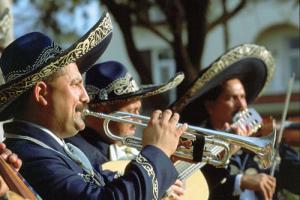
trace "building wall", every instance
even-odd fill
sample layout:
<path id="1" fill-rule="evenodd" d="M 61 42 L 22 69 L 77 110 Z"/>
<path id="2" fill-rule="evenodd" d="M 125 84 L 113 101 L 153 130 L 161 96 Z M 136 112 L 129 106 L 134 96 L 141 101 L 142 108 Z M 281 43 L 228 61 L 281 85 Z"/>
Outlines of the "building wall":
<path id="1" fill-rule="evenodd" d="M 228 23 L 229 29 L 229 48 L 244 43 L 254 43 L 266 46 L 267 49 L 271 51 L 275 60 L 276 70 L 272 81 L 265 90 L 263 94 L 272 95 L 285 94 L 287 87 L 287 83 L 291 73 L 286 67 L 289 61 L 287 57 L 288 45 L 287 37 L 298 37 L 299 42 L 299 5 L 294 1 L 264 0 L 266 1 L 249 1 L 244 9 Z M 176 64 L 170 60 L 159 60 L 157 55 L 162 51 L 169 49 L 168 44 L 153 34 L 140 28 L 136 28 L 134 37 L 137 42 L 138 48 L 142 50 L 147 49 L 152 51 L 151 62 L 153 70 L 152 75 L 156 83 L 164 81 L 157 79 L 161 73 L 161 66 L 169 62 L 170 68 Z M 201 66 L 205 67 L 225 52 L 224 44 L 223 31 L 222 27 L 218 26 L 207 35 Z M 121 36 L 116 28 L 114 31 L 114 39 L 106 53 L 110 58 L 115 52 L 119 51 L 122 40 L 115 38 Z M 270 103 L 255 105 L 261 112 L 266 112 L 273 111 L 275 107 L 278 114 L 282 111 L 282 102 Z M 290 104 L 293 112 L 300 112 L 298 99 Z M 216 15 L 221 4 L 214 2 L 211 8 L 212 15 Z M 117 60 L 127 63 L 131 70 L 131 64 L 128 60 L 127 55 L 121 55 Z M 295 84 L 294 88 L 294 92 L 300 91 L 299 84 Z M 228 7 L 232 7 L 238 1 L 230 1 Z M 300 65 L 294 68 L 300 71 Z M 298 56 L 299 54 L 299 45 L 298 47 Z M 299 55 L 298 57 L 298 65 L 299 63 Z M 163 62 L 164 64 L 159 64 Z"/>
<path id="2" fill-rule="evenodd" d="M 281 42 L 275 38 L 271 38 L 272 34 L 263 35 L 264 31 L 271 27 L 278 25 L 288 25 L 295 28 L 293 34 L 297 34 L 299 31 L 299 6 L 295 5 L 295 1 L 277 1 L 267 0 L 265 1 L 258 1 L 248 2 L 247 6 L 236 16 L 229 22 L 229 32 L 230 36 L 229 45 L 230 48 L 243 43 L 262 43 L 270 38 L 272 40 L 264 44 L 269 46 Z M 207 66 L 225 52 L 224 45 L 223 32 L 222 27 L 218 26 L 207 35 L 202 63 L 203 67 Z M 115 58 L 124 63 L 135 73 L 129 60 L 125 49 L 123 40 L 118 37 L 122 37 L 118 28 L 117 23 L 114 23 L 114 34 L 113 39 L 107 50 L 102 58 L 103 60 L 111 58 Z M 146 49 L 150 49 L 155 52 L 160 50 L 169 48 L 165 42 L 150 32 L 140 28 L 136 28 L 134 38 L 137 43 L 138 48 L 142 50 Z M 279 60 L 275 58 L 276 63 L 283 63 Z M 234 1 L 228 1 L 231 3 L 237 3 Z M 151 63 L 157 63 L 154 59 Z M 285 58 L 277 58 L 281 60 Z M 157 66 L 153 66 L 154 70 Z M 286 27 L 282 26 L 283 30 Z M 219 5 L 212 5 L 214 6 L 220 6 Z"/>
<path id="3" fill-rule="evenodd" d="M 254 43 L 261 32 L 267 28 L 275 25 L 276 24 L 292 24 L 299 28 L 299 7 L 294 7 L 293 1 L 283 1 L 286 3 L 280 3 L 280 1 L 272 1 L 269 0 L 265 1 L 261 1 L 249 2 L 245 8 L 235 17 L 229 22 L 229 27 L 230 41 L 229 46 L 232 47 L 244 43 Z M 221 27 L 218 27 L 208 34 L 206 41 L 204 56 L 202 62 L 203 66 L 208 66 L 211 62 L 225 51 L 223 41 L 223 33 Z"/>

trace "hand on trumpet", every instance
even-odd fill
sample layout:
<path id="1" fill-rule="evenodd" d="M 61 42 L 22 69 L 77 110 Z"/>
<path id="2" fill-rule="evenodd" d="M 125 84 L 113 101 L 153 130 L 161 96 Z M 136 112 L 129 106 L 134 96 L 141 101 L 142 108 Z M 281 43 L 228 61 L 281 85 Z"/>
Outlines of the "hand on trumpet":
<path id="1" fill-rule="evenodd" d="M 144 130 L 142 141 L 143 146 L 149 145 L 153 145 L 159 148 L 169 157 L 175 152 L 179 141 L 180 136 L 187 130 L 187 124 L 183 124 L 182 126 L 177 126 L 177 124 L 180 118 L 178 113 L 173 113 L 169 110 L 162 111 L 158 110 L 157 110 L 152 113 L 152 114 L 151 118 L 148 123 L 147 127 Z"/>
<path id="2" fill-rule="evenodd" d="M 252 136 L 250 135 L 254 132 L 253 131 L 250 126 L 249 126 L 246 124 L 239 124 L 241 123 L 230 125 L 229 123 L 225 123 L 224 126 L 224 130 L 230 130 L 230 132 L 234 133 L 241 136 Z M 234 155 L 237 151 L 239 151 L 241 147 L 236 145 L 231 144 L 230 147 L 230 155 Z"/>

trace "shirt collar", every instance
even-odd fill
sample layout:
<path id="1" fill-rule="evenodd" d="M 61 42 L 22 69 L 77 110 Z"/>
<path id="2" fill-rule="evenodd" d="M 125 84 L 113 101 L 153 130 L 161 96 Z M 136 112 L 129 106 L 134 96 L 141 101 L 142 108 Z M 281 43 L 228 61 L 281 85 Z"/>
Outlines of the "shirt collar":
<path id="1" fill-rule="evenodd" d="M 42 126 L 28 121 L 22 120 L 13 120 L 15 121 L 24 122 L 30 124 L 30 125 L 38 128 L 42 130 L 52 137 L 54 139 L 62 146 L 64 146 L 64 140 L 59 138 L 59 137 L 56 136 L 53 132 L 46 128 Z"/>

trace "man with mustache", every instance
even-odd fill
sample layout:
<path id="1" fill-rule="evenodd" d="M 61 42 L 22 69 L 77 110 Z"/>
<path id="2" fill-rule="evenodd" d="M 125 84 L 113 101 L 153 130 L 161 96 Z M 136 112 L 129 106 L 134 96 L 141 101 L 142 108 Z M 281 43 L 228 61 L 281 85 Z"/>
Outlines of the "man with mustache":
<path id="1" fill-rule="evenodd" d="M 110 18 L 108 14 L 104 14 L 102 18 L 81 38 L 65 51 L 46 35 L 38 32 L 28 33 L 17 39 L 4 49 L 0 62 L 1 69 L 6 83 L 0 86 L 0 120 L 12 119 L 12 121 L 4 124 L 5 138 L 5 144 L 22 159 L 23 165 L 20 171 L 24 177 L 43 199 L 66 199 L 160 199 L 164 192 L 175 182 L 177 175 L 176 171 L 170 159 L 171 155 L 175 152 L 180 135 L 187 129 L 187 125 L 176 127 L 179 117 L 177 113 L 173 114 L 170 110 L 162 111 L 158 110 L 154 111 L 148 126 L 144 131 L 142 142 L 144 147 L 138 156 L 128 166 L 123 176 L 119 177 L 111 172 L 105 172 L 94 168 L 84 153 L 77 147 L 64 141 L 64 139 L 75 135 L 86 127 L 82 118 L 83 110 L 90 100 L 83 85 L 82 73 L 86 72 L 95 62 L 105 50 L 112 36 L 112 27 Z"/>
<path id="2" fill-rule="evenodd" d="M 173 78 L 166 83 L 159 85 L 155 85 L 139 86 L 128 71 L 126 69 L 124 65 L 116 61 L 109 61 L 98 64 L 96 64 L 86 73 L 85 80 L 85 84 L 88 94 L 91 99 L 88 106 L 90 111 L 100 113 L 111 114 L 117 111 L 126 112 L 134 114 L 140 114 L 142 106 L 142 99 L 151 96 L 165 92 L 177 86 L 183 79 L 183 75 L 179 73 Z M 77 135 L 67 139 L 67 140 L 81 149 L 89 158 L 96 167 L 105 162 L 117 160 L 132 160 L 140 153 L 137 149 L 123 145 L 120 141 L 113 140 L 107 136 L 104 130 L 104 119 L 97 118 L 93 116 L 86 116 L 85 120 L 87 127 Z M 122 137 L 135 135 L 136 130 L 136 126 L 132 124 L 115 122 L 111 121 L 109 124 L 110 131 L 114 134 Z M 183 196 L 183 183 L 179 179 L 172 187 L 178 198 Z M 98 150 L 105 156 L 99 155 L 97 150 Z M 89 143 L 95 147 L 95 148 L 90 147 Z M 131 118 L 133 120 L 137 119 Z"/>
<path id="3" fill-rule="evenodd" d="M 248 44 L 235 47 L 215 61 L 208 67 L 201 71 L 199 76 L 187 90 L 188 91 L 171 106 L 173 110 L 181 113 L 183 119 L 192 124 L 196 124 L 211 129 L 226 131 L 244 136 L 249 136 L 254 132 L 250 124 L 234 123 L 233 117 L 237 112 L 242 111 L 248 108 L 248 104 L 252 102 L 263 89 L 272 76 L 274 69 L 274 65 L 271 54 L 264 48 L 256 45 Z M 275 191 L 276 183 L 276 179 L 262 171 L 260 166 L 255 161 L 256 155 L 245 150 L 239 151 L 240 147 L 231 145 L 231 157 L 230 165 L 226 168 L 218 168 L 208 165 L 204 166 L 201 170 L 206 178 L 210 191 L 210 199 L 257 199 L 256 193 L 264 199 L 271 199 Z M 199 112 L 191 112 L 197 108 Z"/>

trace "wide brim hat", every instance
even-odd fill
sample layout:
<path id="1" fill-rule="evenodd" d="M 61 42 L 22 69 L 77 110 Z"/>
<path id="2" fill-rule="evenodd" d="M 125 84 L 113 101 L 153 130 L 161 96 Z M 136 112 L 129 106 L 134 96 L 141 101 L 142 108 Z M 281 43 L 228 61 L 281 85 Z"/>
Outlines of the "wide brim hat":
<path id="1" fill-rule="evenodd" d="M 111 104 L 145 98 L 162 93 L 174 88 L 182 82 L 184 78 L 184 73 L 177 73 L 175 76 L 165 83 L 157 85 L 143 85 L 139 86 L 123 64 L 115 61 L 106 62 L 94 65 L 91 70 L 86 73 L 85 82 L 85 86 L 88 94 L 90 98 L 90 104 Z"/>
<path id="2" fill-rule="evenodd" d="M 44 80 L 58 70 L 71 63 L 76 63 L 81 73 L 86 72 L 96 61 L 102 54 L 110 42 L 112 35 L 112 25 L 110 17 L 108 13 L 104 13 L 98 22 L 85 34 L 81 38 L 68 48 L 64 50 L 47 36 L 38 32 L 29 33 L 17 39 L 5 48 L 0 59 L 0 65 L 5 82 L 4 84 L 0 86 L 0 120 L 5 120 L 12 117 L 9 107 L 20 96 L 31 88 L 38 82 Z"/>
<path id="3" fill-rule="evenodd" d="M 263 47 L 253 44 L 243 44 L 233 48 L 219 58 L 206 68 L 199 73 L 198 77 L 187 89 L 185 93 L 169 106 L 173 111 L 178 112 L 183 116 L 183 119 L 188 120 L 193 123 L 198 123 L 206 119 L 208 115 L 204 106 L 203 97 L 212 89 L 229 79 L 236 78 L 240 79 L 244 87 L 246 94 L 246 99 L 248 104 L 252 103 L 262 92 L 266 85 L 272 78 L 275 69 L 274 60 L 270 52 Z"/>

